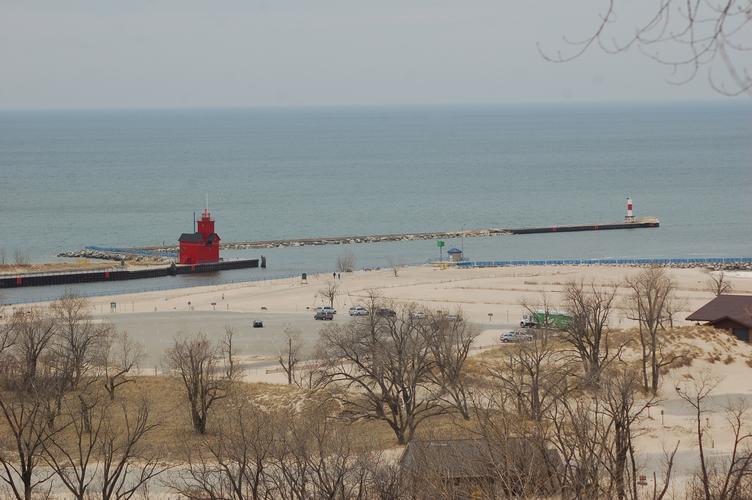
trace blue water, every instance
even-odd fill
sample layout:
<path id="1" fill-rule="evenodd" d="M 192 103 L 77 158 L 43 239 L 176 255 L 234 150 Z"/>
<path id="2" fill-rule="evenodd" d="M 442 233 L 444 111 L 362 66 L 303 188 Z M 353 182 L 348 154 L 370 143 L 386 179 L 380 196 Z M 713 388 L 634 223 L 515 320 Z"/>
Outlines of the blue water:
<path id="1" fill-rule="evenodd" d="M 53 260 L 58 252 L 90 245 L 121 246 L 173 243 L 182 231 L 191 231 L 193 212 L 203 208 L 205 193 L 224 241 L 339 235 L 618 221 L 623 217 L 625 196 L 634 197 L 636 215 L 658 215 L 661 229 L 466 239 L 464 252 L 473 260 L 546 258 L 742 256 L 752 253 L 752 106 L 736 102 L 719 104 L 612 106 L 597 105 L 450 107 L 0 112 L 0 245 L 10 257 L 18 247 L 37 261 Z M 342 246 L 225 252 L 226 258 L 266 254 L 271 274 L 331 269 Z M 415 264 L 438 256 L 434 241 L 351 246 L 360 267 L 385 265 L 388 257 Z M 229 278 L 203 277 L 202 282 Z"/>

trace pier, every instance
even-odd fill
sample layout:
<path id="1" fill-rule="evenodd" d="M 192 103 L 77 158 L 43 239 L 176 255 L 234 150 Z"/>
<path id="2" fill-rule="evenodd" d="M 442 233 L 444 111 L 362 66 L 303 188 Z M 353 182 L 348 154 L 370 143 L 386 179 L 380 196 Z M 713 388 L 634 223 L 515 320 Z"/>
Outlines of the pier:
<path id="1" fill-rule="evenodd" d="M 660 226 L 659 220 L 655 217 L 640 217 L 628 222 L 599 223 L 568 225 L 554 225 L 537 227 L 515 228 L 492 228 L 457 231 L 447 231 L 346 236 L 251 241 L 231 242 L 221 242 L 221 249 L 234 250 L 312 246 L 391 242 L 498 236 L 550 233 L 614 230 L 648 228 L 656 228 Z M 135 252 L 169 253 L 178 251 L 177 246 L 151 246 L 131 248 Z M 129 249 L 118 249 L 126 253 Z M 74 254 L 64 256 L 80 256 Z"/>
<path id="2" fill-rule="evenodd" d="M 33 286 L 61 285 L 85 283 L 115 281 L 174 276 L 181 274 L 204 273 L 211 273 L 225 270 L 266 267 L 266 260 L 263 256 L 259 259 L 230 260 L 211 263 L 186 265 L 174 264 L 167 266 L 158 266 L 141 269 L 127 269 L 117 268 L 89 271 L 72 271 L 68 272 L 19 274 L 7 276 L 0 276 L 0 289 Z"/>

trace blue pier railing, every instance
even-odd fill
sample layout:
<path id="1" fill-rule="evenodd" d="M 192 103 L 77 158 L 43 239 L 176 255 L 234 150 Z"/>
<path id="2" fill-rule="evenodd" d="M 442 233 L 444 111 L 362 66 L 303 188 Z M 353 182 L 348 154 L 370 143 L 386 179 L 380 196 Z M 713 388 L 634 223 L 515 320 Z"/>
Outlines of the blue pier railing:
<path id="1" fill-rule="evenodd" d="M 659 266 L 664 265 L 698 264 L 719 264 L 752 263 L 752 257 L 702 257 L 700 258 L 618 258 L 596 259 L 564 259 L 542 260 L 510 260 L 488 261 L 461 261 L 457 263 L 457 267 L 496 267 L 519 266 L 546 266 L 569 265 L 654 265 Z"/>

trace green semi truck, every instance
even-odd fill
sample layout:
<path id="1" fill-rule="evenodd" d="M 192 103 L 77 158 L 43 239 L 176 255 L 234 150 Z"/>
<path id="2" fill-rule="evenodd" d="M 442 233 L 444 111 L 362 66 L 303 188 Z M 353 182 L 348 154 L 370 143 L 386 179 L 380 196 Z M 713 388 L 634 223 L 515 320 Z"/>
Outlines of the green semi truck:
<path id="1" fill-rule="evenodd" d="M 550 328 L 564 330 L 569 326 L 573 318 L 569 315 L 565 313 L 554 311 L 537 310 L 536 312 L 524 314 L 520 323 L 520 327 L 537 328 Z"/>

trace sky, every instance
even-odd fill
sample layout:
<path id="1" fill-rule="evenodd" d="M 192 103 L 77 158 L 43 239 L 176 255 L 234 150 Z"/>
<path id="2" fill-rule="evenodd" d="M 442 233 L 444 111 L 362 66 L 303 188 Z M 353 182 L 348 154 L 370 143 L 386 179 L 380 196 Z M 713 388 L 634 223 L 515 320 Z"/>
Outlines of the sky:
<path id="1" fill-rule="evenodd" d="M 587 102 L 678 101 L 724 99 L 710 88 L 704 75 L 683 86 L 669 85 L 669 71 L 635 51 L 610 56 L 596 49 L 568 64 L 546 62 L 539 52 L 538 45 L 551 52 L 571 50 L 562 37 L 582 38 L 596 26 L 599 12 L 606 0 L 527 0 L 515 2 L 500 0 L 125 0 L 0 0 L 0 109 L 212 107 Z"/>

